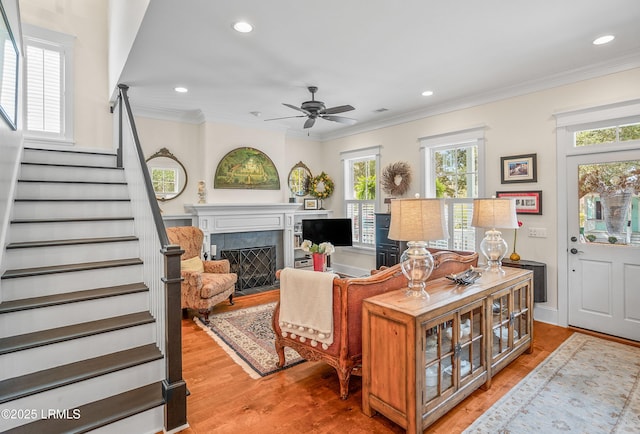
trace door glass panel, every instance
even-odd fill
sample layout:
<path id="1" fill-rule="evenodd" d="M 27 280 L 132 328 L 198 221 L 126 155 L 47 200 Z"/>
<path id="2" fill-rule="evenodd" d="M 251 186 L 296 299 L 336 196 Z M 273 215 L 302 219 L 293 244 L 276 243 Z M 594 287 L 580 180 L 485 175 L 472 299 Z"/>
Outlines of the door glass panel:
<path id="1" fill-rule="evenodd" d="M 616 245 L 629 245 L 640 246 L 640 234 L 638 208 L 638 196 L 640 192 L 640 160 L 628 160 L 616 162 L 578 165 L 579 197 L 579 213 L 580 241 L 584 243 L 600 243 Z"/>

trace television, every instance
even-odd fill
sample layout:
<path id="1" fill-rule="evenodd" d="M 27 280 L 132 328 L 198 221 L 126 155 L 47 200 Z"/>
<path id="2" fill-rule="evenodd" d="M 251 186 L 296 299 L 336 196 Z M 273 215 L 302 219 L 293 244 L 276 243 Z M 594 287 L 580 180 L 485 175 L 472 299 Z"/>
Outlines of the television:
<path id="1" fill-rule="evenodd" d="M 308 240 L 317 244 L 324 242 L 329 242 L 335 246 L 352 246 L 352 220 L 349 218 L 326 218 L 324 219 L 306 219 L 302 220 L 302 236 L 304 240 Z"/>

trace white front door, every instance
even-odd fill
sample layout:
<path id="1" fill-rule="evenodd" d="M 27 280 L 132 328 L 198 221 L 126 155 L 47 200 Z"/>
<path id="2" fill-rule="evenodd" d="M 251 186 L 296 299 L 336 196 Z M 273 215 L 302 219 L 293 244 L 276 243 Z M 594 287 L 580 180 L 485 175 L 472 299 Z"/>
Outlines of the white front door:
<path id="1" fill-rule="evenodd" d="M 567 226 L 569 239 L 567 243 L 568 309 L 568 324 L 574 326 L 634 340 L 640 340 L 640 240 L 631 232 L 638 227 L 638 207 L 637 194 L 631 197 L 634 208 L 626 208 L 621 204 L 625 198 L 621 195 L 607 202 L 606 193 L 594 191 L 599 177 L 606 183 L 621 182 L 619 177 L 628 176 L 630 172 L 611 175 L 610 169 L 625 167 L 621 162 L 635 161 L 640 168 L 640 150 L 573 155 L 567 157 Z M 616 217 L 623 224 L 615 226 Z M 586 173 L 596 174 L 585 178 Z"/>

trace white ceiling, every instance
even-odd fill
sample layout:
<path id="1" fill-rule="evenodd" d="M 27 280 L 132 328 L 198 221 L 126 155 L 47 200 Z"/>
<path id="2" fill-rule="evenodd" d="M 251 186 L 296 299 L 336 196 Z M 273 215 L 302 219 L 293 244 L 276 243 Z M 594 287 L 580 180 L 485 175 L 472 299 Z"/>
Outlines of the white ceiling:
<path id="1" fill-rule="evenodd" d="M 286 129 L 288 134 L 324 139 L 342 136 L 433 114 L 640 66 L 640 0 L 401 0 L 325 0 L 321 2 L 274 0 L 151 0 L 120 82 L 130 85 L 129 95 L 135 110 L 169 116 L 182 114 L 203 120 L 228 122 L 246 126 Z M 311 130 L 303 130 L 304 118 L 264 122 L 265 119 L 301 114 L 281 103 L 298 106 L 311 98 L 306 88 L 311 85 L 320 87 L 316 97 L 329 107 L 351 104 L 356 110 L 341 114 L 358 120 L 354 127 L 319 119 Z M 243 35 L 232 30 L 232 24 L 241 18 L 253 24 L 254 32 Z M 591 45 L 596 36 L 613 33 L 617 39 L 604 46 Z M 177 86 L 186 86 L 190 92 L 181 95 L 172 90 Z M 433 97 L 420 96 L 423 90 L 433 90 Z M 375 112 L 383 107 L 389 110 L 382 113 Z M 250 112 L 261 112 L 260 118 Z"/>

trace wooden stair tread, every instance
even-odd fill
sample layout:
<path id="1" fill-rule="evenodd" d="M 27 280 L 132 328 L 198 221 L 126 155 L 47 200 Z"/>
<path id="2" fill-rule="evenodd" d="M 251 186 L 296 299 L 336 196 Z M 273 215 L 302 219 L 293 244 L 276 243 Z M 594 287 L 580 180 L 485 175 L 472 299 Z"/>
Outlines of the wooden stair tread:
<path id="1" fill-rule="evenodd" d="M 64 223 L 87 222 L 112 221 L 129 220 L 134 220 L 133 216 L 117 216 L 113 217 L 84 217 L 78 218 L 74 217 L 68 218 L 54 218 L 22 219 L 15 219 L 11 221 L 11 224 L 21 224 L 44 223 Z"/>
<path id="2" fill-rule="evenodd" d="M 92 244 L 116 242 L 136 241 L 139 239 L 135 236 L 120 236 L 116 237 L 98 237 L 90 238 L 68 239 L 58 240 L 40 241 L 18 242 L 7 244 L 6 248 L 9 249 L 40 247 L 65 246 L 69 245 Z"/>
<path id="3" fill-rule="evenodd" d="M 111 156 L 115 157 L 117 155 L 113 152 L 108 151 L 106 152 L 95 150 L 90 150 L 84 149 L 86 150 L 70 149 L 57 149 L 38 147 L 29 146 L 25 146 L 22 150 L 35 151 L 39 151 L 57 153 L 80 154 L 90 155 L 105 156 Z"/>
<path id="4" fill-rule="evenodd" d="M 43 419 L 6 431 L 6 433 L 17 434 L 28 434 L 37 433 L 41 434 L 74 433 L 84 433 L 154 408 L 165 404 L 163 396 L 161 381 L 149 385 L 78 407 L 78 411 L 81 416 L 77 419 L 70 418 L 62 419 Z"/>
<path id="5" fill-rule="evenodd" d="M 164 358 L 162 354 L 155 344 L 146 345 L 125 350 L 40 371 L 0 381 L 0 404 L 25 397 L 31 395 L 103 375 Z"/>
<path id="6" fill-rule="evenodd" d="M 17 182 L 22 183 L 33 183 L 56 184 L 79 184 L 102 185 L 127 185 L 127 182 L 119 181 L 90 181 L 68 180 L 50 180 L 28 179 L 18 179 Z"/>
<path id="7" fill-rule="evenodd" d="M 130 202 L 130 198 L 79 198 L 75 199 L 67 198 L 43 198 L 45 199 L 37 198 L 16 198 L 13 202 L 35 202 L 39 203 L 52 202 L 60 203 L 58 202 Z"/>
<path id="8" fill-rule="evenodd" d="M 148 288 L 143 282 L 136 283 L 78 291 L 24 299 L 7 301 L 0 302 L 0 314 L 38 308 L 91 300 L 140 292 L 148 291 Z"/>
<path id="9" fill-rule="evenodd" d="M 62 167 L 79 168 L 93 168 L 98 169 L 119 170 L 123 170 L 125 169 L 114 166 L 106 166 L 84 165 L 63 164 L 59 163 L 48 163 L 26 162 L 22 162 L 21 165 L 44 166 Z"/>
<path id="10" fill-rule="evenodd" d="M 90 262 L 74 264 L 68 264 L 52 266 L 27 268 L 25 269 L 17 269 L 7 270 L 2 276 L 3 279 L 34 276 L 41 275 L 80 271 L 123 266 L 138 265 L 143 263 L 141 259 L 137 258 L 129 258 L 127 259 L 121 259 L 104 261 Z"/>
<path id="11" fill-rule="evenodd" d="M 136 326 L 154 322 L 155 320 L 148 311 L 119 316 L 50 329 L 19 335 L 0 338 L 0 355 L 65 341 Z"/>

